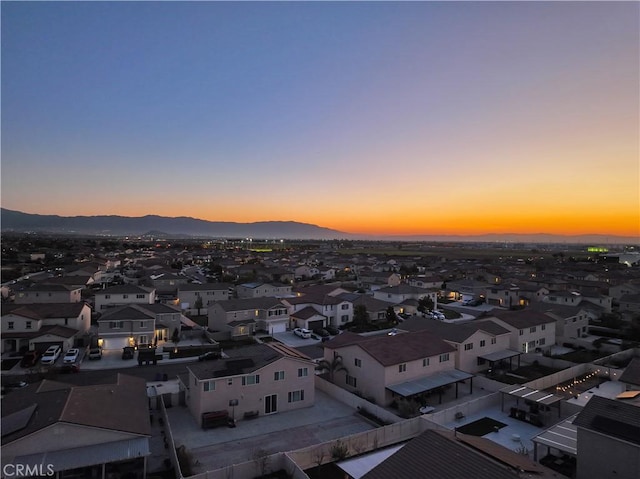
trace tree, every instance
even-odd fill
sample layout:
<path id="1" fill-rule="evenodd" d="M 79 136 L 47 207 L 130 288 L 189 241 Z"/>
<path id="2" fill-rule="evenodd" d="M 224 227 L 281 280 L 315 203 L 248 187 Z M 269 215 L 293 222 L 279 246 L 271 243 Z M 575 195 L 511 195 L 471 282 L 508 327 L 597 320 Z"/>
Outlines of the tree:
<path id="1" fill-rule="evenodd" d="M 201 296 L 197 296 L 194 306 L 197 310 L 197 315 L 200 316 L 200 311 L 203 306 L 203 301 Z"/>
<path id="2" fill-rule="evenodd" d="M 389 306 L 386 311 L 386 319 L 388 323 L 397 324 L 398 320 L 394 309 L 393 306 Z"/>
<path id="3" fill-rule="evenodd" d="M 320 372 L 327 372 L 329 377 L 329 381 L 333 384 L 335 378 L 335 374 L 342 371 L 348 374 L 348 370 L 343 363 L 343 359 L 340 355 L 336 355 L 331 361 L 324 359 L 320 361 L 316 367 L 316 370 Z"/>
<path id="4" fill-rule="evenodd" d="M 180 341 L 180 333 L 179 328 L 175 328 L 171 339 L 175 346 L 177 351 L 177 346 Z"/>
<path id="5" fill-rule="evenodd" d="M 418 300 L 419 305 L 418 305 L 417 311 L 421 313 L 425 313 L 429 310 L 433 309 L 434 305 L 434 304 L 433 300 L 428 296 L 426 296 Z"/>
<path id="6" fill-rule="evenodd" d="M 365 305 L 356 305 L 354 308 L 354 323 L 357 325 L 363 325 L 367 323 L 368 321 L 368 313 Z"/>

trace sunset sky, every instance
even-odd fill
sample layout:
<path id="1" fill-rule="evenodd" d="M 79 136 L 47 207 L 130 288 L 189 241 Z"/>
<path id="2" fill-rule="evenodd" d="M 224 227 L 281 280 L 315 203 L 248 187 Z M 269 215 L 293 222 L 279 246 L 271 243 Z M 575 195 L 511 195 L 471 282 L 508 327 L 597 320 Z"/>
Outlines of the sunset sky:
<path id="1" fill-rule="evenodd" d="M 636 2 L 249 2 L 2 2 L 2 126 L 1 207 L 31 213 L 64 215 L 187 216 L 216 221 L 249 222 L 275 220 L 301 221 L 352 233 L 380 234 L 583 233 L 640 236 L 640 4 Z"/>

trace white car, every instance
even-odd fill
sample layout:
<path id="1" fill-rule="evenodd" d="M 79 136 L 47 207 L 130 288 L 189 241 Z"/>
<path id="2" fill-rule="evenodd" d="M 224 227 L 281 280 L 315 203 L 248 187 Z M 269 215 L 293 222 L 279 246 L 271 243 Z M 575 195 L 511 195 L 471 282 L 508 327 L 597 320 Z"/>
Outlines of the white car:
<path id="1" fill-rule="evenodd" d="M 303 328 L 295 328 L 293 331 L 296 335 L 302 338 L 307 339 L 311 338 L 311 331 L 307 329 Z"/>
<path id="2" fill-rule="evenodd" d="M 62 351 L 60 346 L 50 346 L 42 356 L 40 360 L 42 364 L 54 364 L 59 357 Z"/>
<path id="3" fill-rule="evenodd" d="M 73 348 L 68 350 L 63 359 L 63 363 L 66 364 L 71 364 L 75 363 L 78 359 L 79 355 L 79 349 L 75 348 Z"/>

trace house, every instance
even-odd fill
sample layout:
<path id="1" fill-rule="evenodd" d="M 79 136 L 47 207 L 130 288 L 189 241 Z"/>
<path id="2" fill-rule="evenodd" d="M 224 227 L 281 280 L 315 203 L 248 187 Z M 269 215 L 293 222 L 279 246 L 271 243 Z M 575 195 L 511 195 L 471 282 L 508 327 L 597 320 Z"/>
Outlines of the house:
<path id="1" fill-rule="evenodd" d="M 276 297 L 290 296 L 292 293 L 292 289 L 291 285 L 271 283 L 252 282 L 250 283 L 244 283 L 236 286 L 236 290 L 238 298 Z"/>
<path id="2" fill-rule="evenodd" d="M 392 303 L 377 299 L 369 295 L 363 294 L 354 295 L 351 301 L 354 309 L 359 306 L 366 308 L 368 318 L 370 322 L 385 321 L 388 307 L 394 305 Z"/>
<path id="3" fill-rule="evenodd" d="M 110 308 L 130 304 L 153 304 L 156 300 L 156 289 L 143 287 L 131 284 L 113 286 L 99 291 L 95 292 L 95 312 L 103 312 Z"/>
<path id="4" fill-rule="evenodd" d="M 402 280 L 401 276 L 397 272 L 383 271 L 380 272 L 371 270 L 362 270 L 358 276 L 359 283 L 365 286 L 373 284 L 379 284 L 389 286 L 397 286 L 401 284 Z"/>
<path id="5" fill-rule="evenodd" d="M 530 310 L 514 311 L 509 311 L 491 310 L 489 319 L 511 331 L 509 349 L 526 353 L 531 353 L 541 351 L 548 351 L 556 343 L 556 320 L 540 312 Z M 485 321 L 484 319 L 476 322 Z"/>
<path id="6" fill-rule="evenodd" d="M 209 307 L 208 316 L 208 329 L 225 332 L 229 332 L 232 339 L 238 339 L 249 336 L 257 330 L 262 330 L 272 334 L 286 331 L 289 323 L 289 315 L 286 307 L 279 298 L 261 298 L 232 299 L 215 303 Z"/>
<path id="7" fill-rule="evenodd" d="M 296 267 L 294 271 L 295 279 L 298 280 L 310 279 L 320 274 L 320 270 L 316 267 L 307 265 L 303 265 Z"/>
<path id="8" fill-rule="evenodd" d="M 51 345 L 60 345 L 64 351 L 74 346 L 74 342 L 80 338 L 89 331 L 91 318 L 91 308 L 85 303 L 35 303 L 31 304 L 2 304 L 2 352 L 16 352 L 35 349 L 44 350 Z"/>
<path id="9" fill-rule="evenodd" d="M 487 289 L 490 285 L 486 282 L 466 279 L 454 280 L 446 282 L 446 295 L 449 299 L 456 300 L 471 300 L 484 297 Z"/>
<path id="10" fill-rule="evenodd" d="M 217 301 L 223 301 L 229 299 L 231 285 L 228 283 L 207 283 L 203 284 L 189 283 L 178 286 L 178 299 L 181 310 L 185 311 L 192 314 L 207 314 L 210 305 Z M 197 307 L 199 300 L 202 304 L 199 313 Z"/>
<path id="11" fill-rule="evenodd" d="M 303 294 L 305 295 L 288 298 L 282 298 L 282 302 L 288 309 L 289 315 L 294 316 L 300 311 L 311 306 L 315 311 L 327 319 L 321 324 L 319 323 L 313 324 L 313 329 L 322 327 L 328 325 L 338 327 L 353 320 L 353 304 L 342 294 L 335 295 L 323 294 Z"/>
<path id="12" fill-rule="evenodd" d="M 443 283 L 443 279 L 439 277 L 435 276 L 413 276 L 408 279 L 408 284 L 412 286 L 428 289 L 440 289 Z"/>
<path id="13" fill-rule="evenodd" d="M 543 302 L 533 304 L 530 309 L 536 311 L 541 312 L 556 321 L 556 342 L 561 343 L 567 340 L 572 339 L 580 338 L 588 333 L 589 319 L 588 311 L 584 308 L 580 306 L 573 306 L 555 305 Z"/>
<path id="14" fill-rule="evenodd" d="M 619 311 L 624 312 L 636 313 L 640 313 L 640 293 L 636 294 L 626 294 L 620 297 L 619 302 Z"/>
<path id="15" fill-rule="evenodd" d="M 180 311 L 167 305 L 159 304 L 131 304 L 108 309 L 98 320 L 98 341 L 104 349 L 120 349 L 126 346 L 143 347 L 154 345 L 161 341 L 169 341 L 176 329 L 180 332 L 180 322 L 181 316 Z"/>
<path id="16" fill-rule="evenodd" d="M 500 307 L 507 308 L 518 306 L 524 306 L 528 304 L 528 300 L 521 295 L 519 286 L 515 284 L 501 284 L 488 287 L 487 286 L 485 300 L 487 304 Z"/>
<path id="17" fill-rule="evenodd" d="M 340 356 L 347 371 L 338 373 L 334 382 L 341 387 L 373 400 L 377 404 L 388 406 L 395 398 L 403 396 L 405 390 L 409 390 L 411 395 L 426 392 L 419 387 L 396 387 L 440 373 L 450 373 L 455 371 L 455 348 L 429 331 L 420 331 L 412 333 L 402 333 L 391 336 L 387 335 L 364 336 L 348 332 L 343 333 L 324 343 L 324 359 L 331 363 L 334 357 Z"/>
<path id="18" fill-rule="evenodd" d="M 322 329 L 328 325 L 328 318 L 320 313 L 314 308 L 311 305 L 290 314 L 290 329 L 299 328 L 305 328 L 311 330 Z"/>
<path id="19" fill-rule="evenodd" d="M 146 476 L 147 457 L 151 454 L 150 449 L 151 430 L 145 379 L 119 374 L 115 383 L 90 386 L 75 386 L 48 380 L 41 381 L 15 391 L 2 399 L 2 434 L 3 476 L 8 478 L 18 465 L 38 471 L 37 477 L 90 477 L 103 478 L 132 472 Z"/>
<path id="20" fill-rule="evenodd" d="M 622 401 L 594 395 L 588 402 L 572 423 L 577 426 L 577 443 L 578 451 L 577 472 L 576 479 L 604 478 L 637 479 L 640 475 L 640 407 L 637 402 L 626 403 Z"/>
<path id="21" fill-rule="evenodd" d="M 228 358 L 191 364 L 187 366 L 187 375 L 180 376 L 181 388 L 185 393 L 186 403 L 192 415 L 201 427 L 203 414 L 211 412 L 226 411 L 231 419 L 240 420 L 313 406 L 315 395 L 315 363 L 303 354 L 278 343 L 253 345 L 226 351 Z"/>
<path id="22" fill-rule="evenodd" d="M 180 286 L 188 284 L 188 279 L 184 276 L 178 274 L 172 271 L 166 270 L 160 270 L 154 272 L 148 276 L 147 285 L 149 282 L 158 294 L 168 295 L 172 296 L 176 294 Z"/>
<path id="23" fill-rule="evenodd" d="M 40 303 L 76 303 L 82 301 L 81 292 L 83 287 L 71 286 L 64 284 L 49 284 L 37 283 L 27 287 L 21 287 L 16 289 L 14 302 L 19 304 Z"/>
<path id="24" fill-rule="evenodd" d="M 447 323 L 415 316 L 404 321 L 397 329 L 410 332 L 427 331 L 447 342 L 456 349 L 454 366 L 457 369 L 471 373 L 475 373 L 490 368 L 493 363 L 519 356 L 519 352 L 509 350 L 511 334 L 509 330 L 493 321 L 458 323 Z"/>
<path id="25" fill-rule="evenodd" d="M 438 290 L 421 288 L 404 284 L 399 284 L 401 285 L 382 288 L 375 291 L 373 297 L 376 299 L 390 303 L 397 304 L 401 304 L 408 300 L 419 300 L 428 296 L 432 301 L 435 309 L 437 306 L 437 298 Z"/>

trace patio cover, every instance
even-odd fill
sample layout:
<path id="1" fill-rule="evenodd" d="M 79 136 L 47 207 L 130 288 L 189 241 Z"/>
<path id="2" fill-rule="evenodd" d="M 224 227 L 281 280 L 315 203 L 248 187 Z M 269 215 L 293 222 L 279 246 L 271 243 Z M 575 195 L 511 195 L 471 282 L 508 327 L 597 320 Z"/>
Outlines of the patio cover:
<path id="1" fill-rule="evenodd" d="M 487 355 L 479 355 L 478 357 L 486 360 L 490 362 L 496 362 L 501 360 L 510 358 L 512 357 L 521 355 L 523 353 L 510 350 L 501 350 L 503 351 L 498 351 L 486 354 Z"/>
<path id="2" fill-rule="evenodd" d="M 574 416 L 566 420 L 551 427 L 532 439 L 535 449 L 536 457 L 537 455 L 537 445 L 544 445 L 553 448 L 562 452 L 573 456 L 577 456 L 577 427 L 573 423 Z"/>
<path id="3" fill-rule="evenodd" d="M 474 377 L 475 375 L 455 369 L 441 372 L 426 377 L 389 386 L 386 387 L 389 390 L 404 397 L 408 397 L 417 394 L 432 390 L 443 386 L 459 382 Z"/>
<path id="4" fill-rule="evenodd" d="M 563 397 L 534 389 L 519 385 L 511 385 L 500 390 L 500 392 L 512 396 L 525 399 L 534 402 L 549 406 L 563 400 Z"/>

